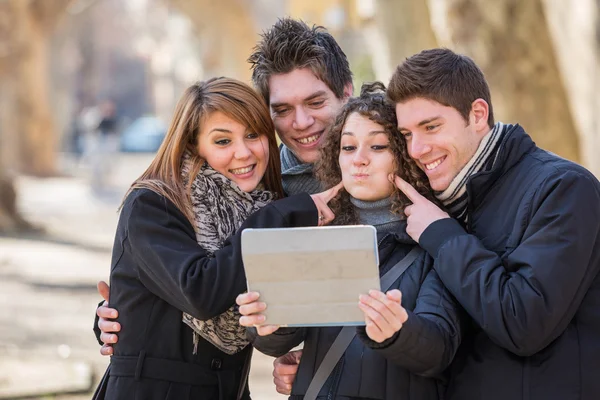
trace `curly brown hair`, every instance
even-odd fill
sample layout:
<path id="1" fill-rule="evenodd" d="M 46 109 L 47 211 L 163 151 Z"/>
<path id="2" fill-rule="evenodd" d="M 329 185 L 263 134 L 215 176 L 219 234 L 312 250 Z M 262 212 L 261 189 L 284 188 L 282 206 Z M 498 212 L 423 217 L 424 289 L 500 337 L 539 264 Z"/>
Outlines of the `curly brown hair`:
<path id="1" fill-rule="evenodd" d="M 323 183 L 325 187 L 331 187 L 343 180 L 339 162 L 341 134 L 347 119 L 351 114 L 356 113 L 382 126 L 388 137 L 391 150 L 394 156 L 395 164 L 395 173 L 409 183 L 421 194 L 438 205 L 438 200 L 434 197 L 427 178 L 423 171 L 417 167 L 413 160 L 409 157 L 406 142 L 398 130 L 394 105 L 386 97 L 384 84 L 380 82 L 362 84 L 360 96 L 350 99 L 341 110 L 325 139 L 320 151 L 320 158 L 316 165 L 316 175 Z M 339 195 L 328 204 L 337 218 L 332 222 L 336 225 L 358 224 L 358 217 L 350 201 L 350 195 L 345 191 L 341 191 Z M 397 188 L 392 195 L 391 211 L 405 219 L 404 208 L 412 202 Z"/>

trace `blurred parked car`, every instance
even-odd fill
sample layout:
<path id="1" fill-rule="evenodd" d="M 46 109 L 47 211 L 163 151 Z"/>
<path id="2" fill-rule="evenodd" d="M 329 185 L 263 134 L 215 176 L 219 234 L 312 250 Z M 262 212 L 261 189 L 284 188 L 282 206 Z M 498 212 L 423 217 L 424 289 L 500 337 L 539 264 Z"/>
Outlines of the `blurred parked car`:
<path id="1" fill-rule="evenodd" d="M 121 139 L 121 151 L 126 152 L 156 152 L 160 146 L 166 134 L 167 127 L 159 118 L 152 116 L 145 116 L 137 119 L 122 132 Z"/>

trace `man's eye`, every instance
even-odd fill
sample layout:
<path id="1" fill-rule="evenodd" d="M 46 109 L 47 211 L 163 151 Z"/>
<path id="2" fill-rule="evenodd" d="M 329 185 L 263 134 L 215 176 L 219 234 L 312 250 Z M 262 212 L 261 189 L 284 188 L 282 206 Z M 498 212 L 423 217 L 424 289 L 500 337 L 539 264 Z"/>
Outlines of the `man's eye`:
<path id="1" fill-rule="evenodd" d="M 401 133 L 404 138 L 405 139 L 407 140 L 412 137 L 412 133 L 410 132 L 404 132 L 406 133 Z"/>
<path id="2" fill-rule="evenodd" d="M 427 125 L 426 127 L 426 131 L 432 131 L 436 129 L 439 125 Z"/>
<path id="3" fill-rule="evenodd" d="M 274 114 L 278 115 L 279 116 L 286 114 L 289 110 L 290 109 L 277 109 L 273 110 Z"/>
<path id="4" fill-rule="evenodd" d="M 319 100 L 321 101 L 317 101 L 309 103 L 309 106 L 314 107 L 319 107 L 323 105 L 325 101 L 323 100 Z"/>
<path id="5" fill-rule="evenodd" d="M 220 146 L 224 146 L 230 143 L 232 141 L 229 139 L 221 139 L 216 141 L 215 140 L 215 144 L 219 145 Z"/>

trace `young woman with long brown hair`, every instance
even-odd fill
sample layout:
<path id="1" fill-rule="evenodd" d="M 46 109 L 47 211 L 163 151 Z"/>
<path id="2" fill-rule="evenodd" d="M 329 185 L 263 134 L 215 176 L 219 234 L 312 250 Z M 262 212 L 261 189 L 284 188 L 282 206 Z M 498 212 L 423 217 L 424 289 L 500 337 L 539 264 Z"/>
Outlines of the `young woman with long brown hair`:
<path id="1" fill-rule="evenodd" d="M 234 298 L 247 288 L 242 262 L 239 232 L 248 226 L 256 228 L 308 226 L 326 223 L 333 217 L 325 204 L 335 192 L 313 195 L 301 194 L 290 198 L 272 201 L 283 197 L 279 157 L 273 124 L 265 104 L 254 90 L 239 81 L 226 78 L 215 78 L 189 87 L 177 105 L 168 133 L 150 166 L 132 185 L 123 202 L 113 249 L 110 278 L 110 305 L 119 311 L 119 324 L 124 327 L 104 378 L 94 398 L 128 399 L 248 399 L 247 375 L 251 349 L 245 335 L 245 329 L 239 326 Z"/>
<path id="2" fill-rule="evenodd" d="M 450 363 L 459 345 L 461 336 L 461 310 L 450 293 L 446 290 L 432 267 L 434 261 L 407 235 L 404 208 L 411 203 L 392 183 L 391 176 L 398 175 L 408 182 L 427 198 L 434 199 L 426 177 L 409 158 L 405 141 L 397 130 L 394 106 L 386 101 L 383 83 L 363 85 L 360 97 L 349 100 L 338 116 L 321 149 L 321 160 L 316 170 L 327 188 L 342 180 L 345 191 L 331 202 L 330 208 L 336 216 L 333 225 L 366 224 L 375 226 L 378 235 L 379 267 L 382 282 L 389 281 L 389 288 L 361 295 L 357 305 L 364 313 L 365 327 L 343 329 L 350 334 L 345 348 L 339 346 L 338 335 L 345 336 L 341 327 L 297 328 L 280 328 L 276 326 L 258 326 L 265 320 L 261 312 L 267 307 L 256 292 L 241 294 L 237 300 L 242 316 L 239 323 L 247 327 L 254 346 L 260 351 L 273 356 L 281 356 L 304 340 L 304 349 L 289 399 L 384 400 L 399 399 L 422 400 L 437 400 L 443 396 L 443 371 Z M 336 346 L 341 349 L 337 360 L 325 355 Z M 395 274 L 404 261 L 405 272 Z M 329 372 L 322 372 L 321 365 L 330 365 Z"/>

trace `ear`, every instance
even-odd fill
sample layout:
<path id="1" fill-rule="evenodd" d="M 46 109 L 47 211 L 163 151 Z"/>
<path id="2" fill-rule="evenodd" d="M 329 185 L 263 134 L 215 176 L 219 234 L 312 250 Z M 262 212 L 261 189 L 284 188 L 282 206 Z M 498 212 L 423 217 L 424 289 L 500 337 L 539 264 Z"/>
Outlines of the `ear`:
<path id="1" fill-rule="evenodd" d="M 485 134 L 492 128 L 488 126 L 489 106 L 485 100 L 479 98 L 472 102 L 471 111 L 469 117 L 470 120 L 469 123 L 472 124 L 476 131 Z"/>
<path id="2" fill-rule="evenodd" d="M 344 86 L 343 97 L 343 103 L 346 103 L 348 100 L 353 94 L 353 86 L 352 81 Z"/>

